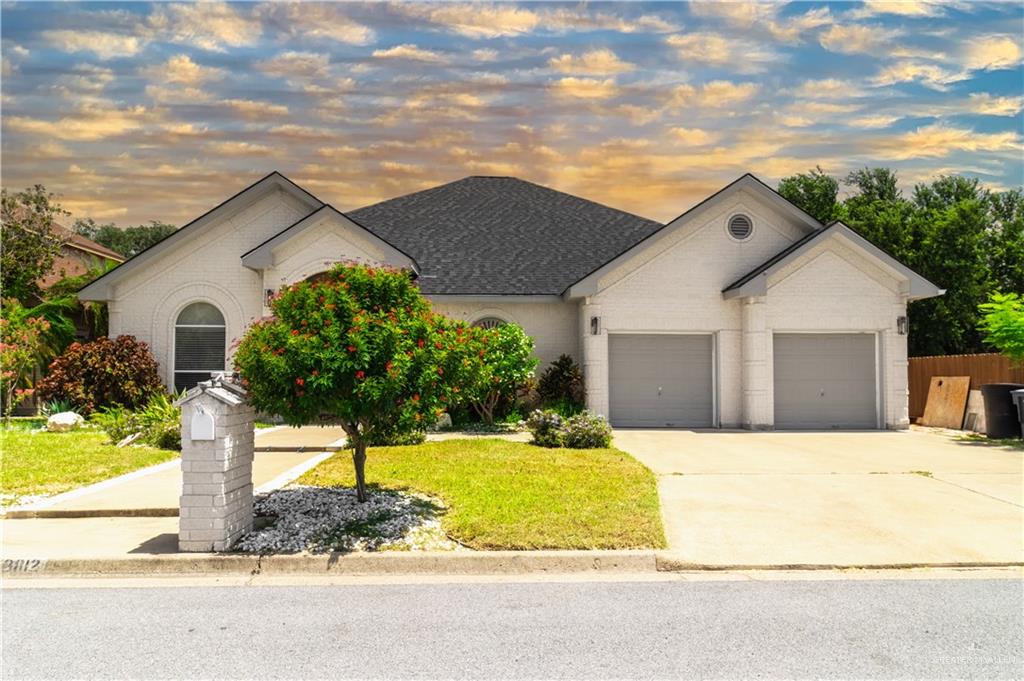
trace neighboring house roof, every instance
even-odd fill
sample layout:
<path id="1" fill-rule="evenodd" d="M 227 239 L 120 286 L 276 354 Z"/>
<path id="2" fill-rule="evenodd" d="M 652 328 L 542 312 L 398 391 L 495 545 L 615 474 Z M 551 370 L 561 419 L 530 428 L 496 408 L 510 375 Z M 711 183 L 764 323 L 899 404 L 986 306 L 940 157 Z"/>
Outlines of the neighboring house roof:
<path id="1" fill-rule="evenodd" d="M 402 250 L 413 255 L 421 268 L 419 282 L 423 293 L 465 295 L 558 295 L 582 276 L 662 227 L 660 223 L 515 178 L 474 176 L 348 212 L 349 217 Z"/>
<path id="2" fill-rule="evenodd" d="M 908 281 L 908 295 L 911 300 L 942 295 L 945 291 L 904 265 L 887 253 L 873 244 L 839 221 L 833 221 L 822 229 L 811 233 L 793 243 L 722 290 L 725 298 L 765 295 L 767 288 L 767 278 L 806 252 L 818 242 L 831 235 L 838 235 Z"/>
<path id="3" fill-rule="evenodd" d="M 64 241 L 64 246 L 121 263 L 127 259 L 124 256 L 111 249 L 66 228 L 61 225 L 54 223 L 52 226 L 52 231 L 60 236 Z"/>

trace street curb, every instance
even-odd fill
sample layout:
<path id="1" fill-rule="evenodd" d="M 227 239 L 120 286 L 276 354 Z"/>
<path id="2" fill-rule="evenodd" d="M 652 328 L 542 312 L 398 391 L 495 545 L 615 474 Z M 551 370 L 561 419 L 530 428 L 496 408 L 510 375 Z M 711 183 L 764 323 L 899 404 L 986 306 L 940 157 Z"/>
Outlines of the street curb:
<path id="1" fill-rule="evenodd" d="M 660 572 L 718 571 L 789 571 L 842 570 L 896 570 L 930 568 L 993 568 L 1024 567 L 1024 561 L 978 561 L 958 562 L 954 561 L 938 562 L 865 563 L 806 563 L 760 564 L 723 563 L 719 564 L 697 563 L 671 553 L 660 552 L 656 554 L 656 569 Z"/>
<path id="2" fill-rule="evenodd" d="M 654 573 L 657 565 L 654 551 L 459 551 L 410 553 L 402 552 L 261 556 L 234 553 L 220 554 L 178 554 L 123 558 L 68 558 L 32 560 L 12 559 L 3 561 L 3 573 L 6 578 L 41 578 L 57 576 L 193 575 L 202 574 L 293 574 L 382 575 L 505 575 L 551 573 Z"/>

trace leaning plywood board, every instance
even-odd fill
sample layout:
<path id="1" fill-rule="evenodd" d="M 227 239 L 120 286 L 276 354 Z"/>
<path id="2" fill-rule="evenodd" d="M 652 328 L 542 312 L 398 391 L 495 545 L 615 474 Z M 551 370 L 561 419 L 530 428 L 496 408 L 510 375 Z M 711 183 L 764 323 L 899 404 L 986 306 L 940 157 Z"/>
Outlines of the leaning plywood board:
<path id="1" fill-rule="evenodd" d="M 946 377 L 934 376 L 931 380 L 926 404 L 923 416 L 920 423 L 927 426 L 960 429 L 962 425 L 970 387 L 970 376 Z"/>

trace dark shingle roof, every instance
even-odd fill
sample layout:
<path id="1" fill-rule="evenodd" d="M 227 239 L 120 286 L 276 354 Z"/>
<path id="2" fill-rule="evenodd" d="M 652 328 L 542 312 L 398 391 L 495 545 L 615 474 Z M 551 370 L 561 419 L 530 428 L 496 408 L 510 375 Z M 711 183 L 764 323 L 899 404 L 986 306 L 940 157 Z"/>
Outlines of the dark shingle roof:
<path id="1" fill-rule="evenodd" d="M 508 177 L 470 177 L 345 213 L 355 221 L 410 255 L 420 264 L 420 286 L 425 293 L 481 295 L 496 294 L 561 294 L 566 288 L 663 226 L 659 223 L 525 181 Z"/>

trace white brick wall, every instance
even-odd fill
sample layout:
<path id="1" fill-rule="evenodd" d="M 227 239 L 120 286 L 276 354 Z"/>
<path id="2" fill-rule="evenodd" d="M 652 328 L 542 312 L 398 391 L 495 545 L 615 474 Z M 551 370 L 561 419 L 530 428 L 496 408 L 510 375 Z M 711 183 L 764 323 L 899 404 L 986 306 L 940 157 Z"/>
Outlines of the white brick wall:
<path id="1" fill-rule="evenodd" d="M 110 335 L 130 334 L 148 343 L 160 365 L 161 375 L 167 385 L 173 385 L 173 327 L 178 314 L 188 304 L 199 301 L 213 303 L 225 317 L 229 349 L 233 340 L 240 338 L 249 323 L 263 314 L 261 275 L 242 266 L 240 257 L 310 211 L 284 192 L 276 191 L 218 224 L 212 224 L 175 246 L 152 264 L 133 272 L 115 285 L 110 305 Z"/>
<path id="2" fill-rule="evenodd" d="M 446 302 L 442 299 L 433 300 L 433 307 L 436 312 L 455 319 L 465 320 L 470 323 L 485 317 L 494 316 L 520 325 L 535 341 L 535 355 L 540 361 L 536 370 L 539 377 L 548 364 L 563 354 L 568 354 L 580 361 L 578 317 L 579 306 L 576 302 L 529 303 L 480 302 L 476 303 Z"/>
<path id="3" fill-rule="evenodd" d="M 583 316 L 600 315 L 603 336 L 590 337 L 588 328 L 581 328 L 589 408 L 608 414 L 608 334 L 618 332 L 706 332 L 715 334 L 718 412 L 721 427 L 772 428 L 774 419 L 771 333 L 778 331 L 869 331 L 879 333 L 882 345 L 881 365 L 884 421 L 888 428 L 906 427 L 906 338 L 895 334 L 896 317 L 905 313 L 906 301 L 895 278 L 848 246 L 840 237 L 832 237 L 770 279 L 767 296 L 753 299 L 723 299 L 722 289 L 805 234 L 757 196 L 744 190 L 722 202 L 715 210 L 681 224 L 676 232 L 602 278 L 598 293 L 587 299 Z M 724 230 L 729 216 L 741 211 L 753 217 L 755 232 L 749 241 L 737 243 Z"/>
<path id="4" fill-rule="evenodd" d="M 717 412 L 721 426 L 736 427 L 743 423 L 741 382 L 742 364 L 742 325 L 740 300 L 723 300 L 722 289 L 806 233 L 790 222 L 759 196 L 744 190 L 736 193 L 697 218 L 668 227 L 669 235 L 601 279 L 599 292 L 588 300 L 601 313 L 603 334 L 619 332 L 702 332 L 715 334 L 718 403 Z M 598 356 L 584 358 L 595 378 L 588 383 L 588 405 L 594 410 L 607 415 L 607 342 L 590 341 Z M 741 211 L 753 219 L 754 232 L 748 241 L 736 242 L 726 232 L 728 218 Z"/>
<path id="5" fill-rule="evenodd" d="M 879 363 L 884 426 L 893 429 L 906 428 L 909 424 L 907 401 L 907 337 L 896 334 L 896 318 L 906 314 L 906 296 L 901 291 L 900 282 L 849 246 L 843 237 L 834 235 L 817 244 L 802 257 L 771 277 L 768 282 L 766 329 L 769 335 L 776 332 L 872 332 L 877 334 L 881 348 Z M 770 386 L 773 379 L 769 360 L 767 381 Z"/>

